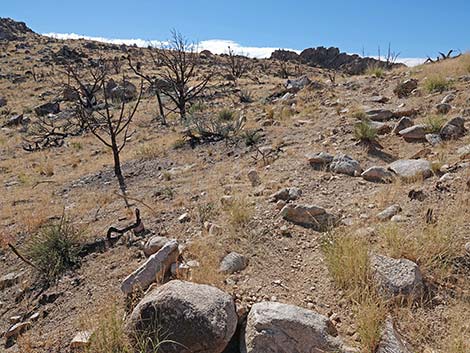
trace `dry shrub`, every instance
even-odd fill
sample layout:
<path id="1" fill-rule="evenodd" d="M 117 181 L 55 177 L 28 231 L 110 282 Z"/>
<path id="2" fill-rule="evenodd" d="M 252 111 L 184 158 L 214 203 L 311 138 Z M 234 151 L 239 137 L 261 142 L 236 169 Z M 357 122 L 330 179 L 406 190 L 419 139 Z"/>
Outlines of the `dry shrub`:
<path id="1" fill-rule="evenodd" d="M 228 215 L 228 223 L 234 227 L 239 227 L 244 226 L 250 221 L 252 217 L 254 212 L 254 208 L 250 200 L 246 196 L 242 195 L 238 195 L 233 197 L 233 201 L 225 207 L 226 214 Z"/>
<path id="2" fill-rule="evenodd" d="M 191 269 L 191 280 L 196 283 L 220 286 L 224 279 L 223 273 L 219 272 L 220 261 L 222 253 L 222 250 L 219 244 L 212 238 L 207 237 L 202 239 L 198 239 L 190 243 L 187 251 L 190 258 L 194 259 L 199 262 L 199 266 Z"/>

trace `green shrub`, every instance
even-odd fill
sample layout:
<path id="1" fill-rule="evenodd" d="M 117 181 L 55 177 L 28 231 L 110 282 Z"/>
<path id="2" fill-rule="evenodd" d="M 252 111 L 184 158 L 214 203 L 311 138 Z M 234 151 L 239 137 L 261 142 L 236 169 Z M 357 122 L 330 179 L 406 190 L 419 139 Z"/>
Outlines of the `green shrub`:
<path id="1" fill-rule="evenodd" d="M 437 115 L 427 116 L 426 123 L 427 131 L 430 133 L 438 133 L 441 129 L 445 122 L 445 119 L 441 116 Z"/>
<path id="2" fill-rule="evenodd" d="M 251 92 L 247 90 L 241 90 L 239 94 L 240 102 L 243 103 L 249 103 L 253 102 L 253 97 Z"/>
<path id="3" fill-rule="evenodd" d="M 438 92 L 442 93 L 443 92 L 450 89 L 452 86 L 452 82 L 444 77 L 439 75 L 435 75 L 435 76 L 428 77 L 424 84 L 427 91 L 431 93 Z"/>
<path id="4" fill-rule="evenodd" d="M 384 77 L 385 73 L 385 69 L 376 64 L 374 64 L 369 66 L 368 66 L 366 70 L 366 74 L 372 76 L 377 77 L 375 78 L 380 78 Z"/>
<path id="5" fill-rule="evenodd" d="M 365 119 L 364 119 L 355 125 L 354 130 L 354 135 L 357 140 L 371 142 L 375 140 L 377 136 L 377 130 L 372 126 L 371 125 L 369 120 Z"/>
<path id="6" fill-rule="evenodd" d="M 257 145 L 260 141 L 262 137 L 261 133 L 257 130 L 253 130 L 248 130 L 243 132 L 242 135 L 242 139 L 243 139 L 246 146 L 249 147 Z"/>
<path id="7" fill-rule="evenodd" d="M 43 227 L 27 241 L 25 254 L 38 269 L 40 277 L 48 283 L 56 281 L 65 272 L 78 266 L 79 264 L 79 258 L 78 254 L 81 247 L 80 239 L 83 232 L 72 224 L 66 216 L 62 216 L 58 222 L 49 224 Z"/>
<path id="8" fill-rule="evenodd" d="M 233 121 L 235 117 L 235 112 L 229 109 L 222 109 L 218 114 L 218 119 L 221 121 Z"/>

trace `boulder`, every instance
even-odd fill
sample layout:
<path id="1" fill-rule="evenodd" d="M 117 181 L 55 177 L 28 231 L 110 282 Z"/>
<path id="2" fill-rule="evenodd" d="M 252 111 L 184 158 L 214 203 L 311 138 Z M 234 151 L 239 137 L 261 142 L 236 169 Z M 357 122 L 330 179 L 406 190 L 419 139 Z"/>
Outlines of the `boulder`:
<path id="1" fill-rule="evenodd" d="M 236 331 L 238 319 L 234 302 L 231 296 L 217 288 L 206 285 L 174 280 L 148 292 L 132 312 L 126 323 L 126 329 L 132 337 L 143 335 L 147 338 L 157 342 L 163 338 L 157 336 L 163 334 L 166 342 L 161 344 L 158 351 L 164 353 L 222 353 Z"/>
<path id="2" fill-rule="evenodd" d="M 231 274 L 235 272 L 238 272 L 246 268 L 248 264 L 248 259 L 244 256 L 236 252 L 231 252 L 225 256 L 222 260 L 220 264 L 220 271 L 224 273 Z"/>
<path id="3" fill-rule="evenodd" d="M 157 252 L 171 240 L 166 237 L 157 235 L 155 235 L 148 239 L 143 248 L 143 251 L 146 257 L 148 257 L 156 253 Z"/>
<path id="4" fill-rule="evenodd" d="M 371 258 L 371 263 L 374 280 L 378 285 L 380 289 L 386 296 L 390 298 L 401 295 L 416 298 L 421 295 L 424 287 L 421 273 L 417 264 L 407 259 L 396 259 L 381 255 L 373 255 Z"/>
<path id="5" fill-rule="evenodd" d="M 394 176 L 387 168 L 379 166 L 373 166 L 364 171 L 361 175 L 362 178 L 368 181 L 374 182 L 389 183 L 393 180 Z"/>
<path id="6" fill-rule="evenodd" d="M 306 205 L 286 204 L 282 209 L 280 213 L 282 217 L 286 220 L 295 224 L 300 225 L 304 227 L 311 228 L 318 231 L 323 231 L 335 224 L 337 220 L 336 217 L 326 212 L 326 210 L 320 207 L 313 205 Z"/>
<path id="7" fill-rule="evenodd" d="M 347 155 L 343 154 L 338 154 L 340 155 L 335 156 L 332 161 L 330 165 L 330 170 L 335 173 L 344 174 L 352 176 L 357 176 L 361 174 L 362 170 L 359 163 L 351 157 Z"/>
<path id="8" fill-rule="evenodd" d="M 150 256 L 147 261 L 131 274 L 122 282 L 121 287 L 122 292 L 127 295 L 138 289 L 145 290 L 153 283 L 162 279 L 167 271 L 170 269 L 171 264 L 177 261 L 179 255 L 178 248 L 178 244 L 176 240 L 171 240 L 156 253 Z"/>
<path id="9" fill-rule="evenodd" d="M 399 177 L 406 180 L 410 180 L 420 178 L 424 179 L 430 177 L 433 173 L 430 162 L 426 160 L 422 159 L 412 159 L 408 160 L 398 160 L 394 162 L 389 165 L 388 169 L 394 173 Z"/>
<path id="10" fill-rule="evenodd" d="M 421 141 L 425 139 L 425 136 L 427 132 L 427 126 L 423 124 L 418 124 L 420 125 L 415 125 L 404 129 L 399 132 L 399 135 L 405 139 L 407 141 Z"/>
<path id="11" fill-rule="evenodd" d="M 457 117 L 455 118 L 454 118 L 449 121 L 441 128 L 440 133 L 441 138 L 444 140 L 456 139 L 464 135 L 467 131 L 464 125 L 466 120 L 461 117 Z"/>
<path id="12" fill-rule="evenodd" d="M 38 106 L 34 108 L 34 112 L 39 116 L 44 116 L 50 114 L 56 114 L 60 112 L 59 102 L 49 102 Z"/>
<path id="13" fill-rule="evenodd" d="M 408 117 L 404 116 L 398 121 L 392 131 L 395 135 L 399 135 L 400 131 L 413 126 L 413 121 Z"/>
<path id="14" fill-rule="evenodd" d="M 366 115 L 369 120 L 382 122 L 383 121 L 387 121 L 393 118 L 395 115 L 392 111 L 385 109 L 376 109 L 372 110 L 366 111 Z"/>
<path id="15" fill-rule="evenodd" d="M 242 344 L 241 351 L 248 353 L 309 353 L 342 352 L 342 344 L 337 336 L 337 332 L 331 321 L 326 317 L 313 311 L 291 305 L 274 302 L 263 302 L 254 304 L 248 316 L 245 333 L 242 339 Z"/>

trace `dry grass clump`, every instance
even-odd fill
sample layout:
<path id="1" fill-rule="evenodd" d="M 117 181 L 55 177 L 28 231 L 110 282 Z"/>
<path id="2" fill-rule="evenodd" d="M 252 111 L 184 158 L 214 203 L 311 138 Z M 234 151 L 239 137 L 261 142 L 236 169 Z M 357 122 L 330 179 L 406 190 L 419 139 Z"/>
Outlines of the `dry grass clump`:
<path id="1" fill-rule="evenodd" d="M 424 83 L 424 88 L 430 93 L 438 92 L 441 93 L 450 89 L 453 85 L 452 81 L 443 76 L 439 74 L 434 74 L 436 75 L 429 76 Z"/>
<path id="2" fill-rule="evenodd" d="M 357 107 L 355 108 L 353 108 L 350 113 L 351 118 L 363 121 L 367 119 L 367 116 L 364 110 L 364 109 Z"/>
<path id="3" fill-rule="evenodd" d="M 365 72 L 366 75 L 373 76 L 377 78 L 383 78 L 385 75 L 385 69 L 376 64 L 374 64 L 368 66 Z"/>
<path id="4" fill-rule="evenodd" d="M 426 64 L 420 65 L 414 68 L 418 76 L 423 77 L 437 73 L 443 76 L 448 77 L 453 77 L 470 74 L 470 53 L 466 53 L 455 59 L 450 59 L 442 61 L 432 64 Z"/>
<path id="5" fill-rule="evenodd" d="M 249 198 L 243 195 L 236 195 L 231 202 L 225 206 L 225 210 L 228 217 L 228 223 L 234 227 L 238 227 L 245 226 L 251 219 L 254 213 L 254 207 Z"/>
<path id="6" fill-rule="evenodd" d="M 219 271 L 221 257 L 223 253 L 220 244 L 217 243 L 215 239 L 203 238 L 205 239 L 197 239 L 189 244 L 187 252 L 189 257 L 197 261 L 199 265 L 191 269 L 191 281 L 202 284 L 207 284 L 216 286 L 220 286 L 223 282 L 224 278 L 223 274 Z"/>
<path id="7" fill-rule="evenodd" d="M 160 146 L 154 143 L 149 143 L 141 145 L 140 145 L 135 152 L 135 156 L 137 159 L 146 160 L 152 160 L 157 158 L 162 155 L 162 150 Z"/>
<path id="8" fill-rule="evenodd" d="M 323 250 L 329 271 L 335 282 L 339 287 L 348 291 L 352 298 L 360 298 L 364 293 L 369 291 L 370 281 L 370 271 L 369 248 L 368 242 L 364 239 L 337 231 L 326 238 L 323 243 Z"/>
<path id="9" fill-rule="evenodd" d="M 470 304 L 466 303 L 459 303 L 452 308 L 450 321 L 448 325 L 448 331 L 443 343 L 445 353 L 465 353 L 470 352 L 470 340 L 468 339 L 470 336 Z"/>
<path id="10" fill-rule="evenodd" d="M 382 298 L 378 296 L 371 295 L 358 304 L 355 309 L 355 322 L 359 336 L 362 350 L 365 353 L 375 353 L 378 344 L 380 343 L 383 325 L 385 321 L 387 313 L 387 309 L 386 304 Z"/>

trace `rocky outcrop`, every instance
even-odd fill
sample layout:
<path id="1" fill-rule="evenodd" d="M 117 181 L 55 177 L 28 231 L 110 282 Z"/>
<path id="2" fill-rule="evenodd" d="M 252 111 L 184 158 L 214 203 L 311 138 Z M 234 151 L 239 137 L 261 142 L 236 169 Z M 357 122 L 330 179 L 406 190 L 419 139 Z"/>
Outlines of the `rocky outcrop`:
<path id="1" fill-rule="evenodd" d="M 241 351 L 248 353 L 275 353 L 279 352 L 288 353 L 307 352 L 312 353 L 335 352 L 342 352 L 342 346 L 341 342 L 337 337 L 337 332 L 330 320 L 326 317 L 313 311 L 301 308 L 296 306 L 274 302 L 264 302 L 254 304 L 248 316 L 245 334 L 242 338 L 242 344 Z"/>
<path id="2" fill-rule="evenodd" d="M 0 18 L 0 41 L 3 40 L 7 41 L 22 40 L 29 34 L 34 34 L 34 32 L 23 22 L 14 21 L 13 19 L 9 18 Z"/>
<path id="3" fill-rule="evenodd" d="M 336 47 L 331 47 L 327 48 L 323 47 L 317 47 L 315 48 L 309 48 L 304 50 L 299 54 L 292 51 L 281 50 L 277 50 L 272 53 L 271 58 L 284 61 L 296 61 L 315 67 L 340 70 L 353 75 L 361 74 L 365 72 L 367 68 L 371 66 L 388 67 L 393 68 L 391 67 L 405 66 L 402 64 L 391 64 L 387 65 L 387 63 L 370 57 L 362 57 L 356 54 L 349 54 L 342 52 Z"/>
<path id="4" fill-rule="evenodd" d="M 192 352 L 207 353 L 219 353 L 223 352 L 235 332 L 238 320 L 233 299 L 230 295 L 214 287 L 182 281 L 174 280 L 149 292 L 133 310 L 126 324 L 127 329 L 132 337 L 139 337 L 143 335 L 155 342 L 165 340 L 157 350 L 163 353 L 188 353 Z"/>

